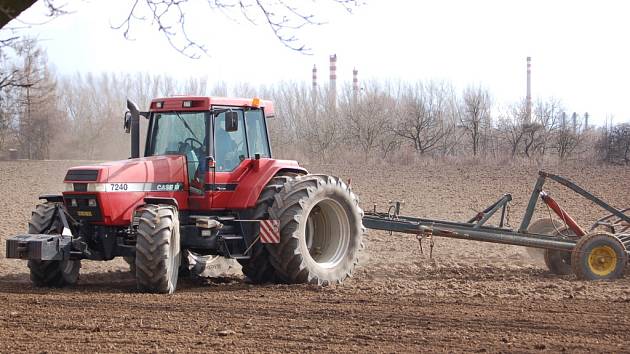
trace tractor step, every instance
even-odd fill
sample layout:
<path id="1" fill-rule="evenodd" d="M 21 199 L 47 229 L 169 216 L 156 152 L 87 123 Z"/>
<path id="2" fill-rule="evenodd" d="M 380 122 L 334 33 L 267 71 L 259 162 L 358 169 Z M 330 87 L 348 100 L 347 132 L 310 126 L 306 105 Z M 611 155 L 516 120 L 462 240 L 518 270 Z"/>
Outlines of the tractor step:
<path id="1" fill-rule="evenodd" d="M 221 239 L 227 241 L 232 241 L 243 240 L 243 236 L 239 235 L 220 235 Z"/>
<path id="2" fill-rule="evenodd" d="M 245 255 L 241 253 L 246 245 L 243 235 L 231 234 L 226 234 L 224 235 L 220 235 L 218 240 L 221 246 L 222 252 L 226 257 L 236 259 L 248 259 L 251 257 L 249 255 Z"/>
<path id="3" fill-rule="evenodd" d="M 248 255 L 238 254 L 232 254 L 229 256 L 233 259 L 240 260 L 246 260 L 252 258 Z"/>

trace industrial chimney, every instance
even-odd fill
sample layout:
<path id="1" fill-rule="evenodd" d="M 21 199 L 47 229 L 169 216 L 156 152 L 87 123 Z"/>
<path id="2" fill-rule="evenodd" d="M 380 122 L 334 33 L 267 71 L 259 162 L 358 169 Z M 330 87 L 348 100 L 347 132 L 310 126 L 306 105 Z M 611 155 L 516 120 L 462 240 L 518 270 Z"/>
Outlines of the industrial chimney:
<path id="1" fill-rule="evenodd" d="M 313 106 L 315 106 L 317 102 L 318 91 L 317 86 L 317 68 L 315 64 L 313 65 L 312 74 L 312 87 L 311 98 Z"/>
<path id="2" fill-rule="evenodd" d="M 355 67 L 353 70 L 353 97 L 355 101 L 357 100 L 359 93 L 358 73 L 358 71 Z"/>
<path id="3" fill-rule="evenodd" d="M 585 112 L 584 117 L 584 129 L 585 131 L 588 130 L 589 126 L 589 113 L 587 112 Z"/>
<path id="4" fill-rule="evenodd" d="M 564 131 L 566 128 L 566 112 L 563 111 L 561 117 L 561 129 Z"/>
<path id="5" fill-rule="evenodd" d="M 526 109 L 526 113 L 527 115 L 526 120 L 526 124 L 530 124 L 531 122 L 532 108 L 531 85 L 531 57 L 527 56 L 527 76 Z"/>
<path id="6" fill-rule="evenodd" d="M 336 54 L 334 54 L 329 56 L 330 64 L 330 86 L 329 88 L 330 92 L 329 92 L 331 100 L 331 104 L 334 108 L 336 105 L 336 66 L 337 58 Z"/>

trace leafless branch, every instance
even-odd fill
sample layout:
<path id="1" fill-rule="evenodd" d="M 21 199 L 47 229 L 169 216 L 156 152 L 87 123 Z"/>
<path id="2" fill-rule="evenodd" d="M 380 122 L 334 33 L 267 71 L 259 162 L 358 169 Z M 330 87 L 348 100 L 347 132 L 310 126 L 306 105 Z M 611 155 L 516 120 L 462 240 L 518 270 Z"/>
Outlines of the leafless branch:
<path id="1" fill-rule="evenodd" d="M 257 25 L 261 22 L 267 25 L 274 35 L 285 47 L 302 53 L 309 54 L 311 50 L 297 37 L 297 32 L 307 26 L 315 26 L 324 24 L 326 22 L 317 19 L 315 14 L 310 12 L 303 6 L 289 0 L 206 0 L 211 10 L 220 12 L 223 16 L 233 19 L 234 11 L 251 24 Z M 208 53 L 206 47 L 200 43 L 198 39 L 191 36 L 187 24 L 186 10 L 182 7 L 192 0 L 135 0 L 121 23 L 112 26 L 113 29 L 123 30 L 123 34 L 126 39 L 132 39 L 130 34 L 135 21 L 144 21 L 148 18 L 166 38 L 170 46 L 189 58 L 197 58 Z M 349 13 L 361 3 L 355 0 L 325 0 L 338 4 Z M 148 12 L 148 16 L 143 15 Z"/>

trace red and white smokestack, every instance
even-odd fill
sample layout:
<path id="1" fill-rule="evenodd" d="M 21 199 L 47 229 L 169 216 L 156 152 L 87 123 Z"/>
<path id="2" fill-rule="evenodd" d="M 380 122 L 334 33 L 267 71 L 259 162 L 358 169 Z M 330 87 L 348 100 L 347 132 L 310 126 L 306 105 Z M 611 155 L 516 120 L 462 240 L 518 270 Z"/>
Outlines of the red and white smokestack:
<path id="1" fill-rule="evenodd" d="M 336 54 L 334 54 L 329 57 L 330 61 L 330 89 L 332 94 L 336 94 L 336 66 L 337 58 Z"/>
<path id="2" fill-rule="evenodd" d="M 527 124 L 531 123 L 532 107 L 531 86 L 531 57 L 527 56 L 527 83 L 526 104 L 526 114 L 527 112 L 526 122 Z"/>
<path id="3" fill-rule="evenodd" d="M 312 71 L 312 87 L 314 91 L 317 87 L 317 70 L 316 65 L 314 65 Z"/>
<path id="4" fill-rule="evenodd" d="M 356 100 L 358 96 L 359 90 L 358 75 L 358 71 L 355 67 L 353 70 L 353 91 L 354 99 Z"/>

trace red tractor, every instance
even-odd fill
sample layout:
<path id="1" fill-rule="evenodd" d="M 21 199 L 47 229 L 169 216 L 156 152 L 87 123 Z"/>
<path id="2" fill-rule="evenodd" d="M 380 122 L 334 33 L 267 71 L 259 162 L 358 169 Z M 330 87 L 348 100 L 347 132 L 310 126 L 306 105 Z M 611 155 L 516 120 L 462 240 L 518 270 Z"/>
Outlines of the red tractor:
<path id="1" fill-rule="evenodd" d="M 346 183 L 336 177 L 310 174 L 296 162 L 272 159 L 266 120 L 274 115 L 272 102 L 258 99 L 234 99 L 211 97 L 172 97 L 153 99 L 148 112 L 140 112 L 135 104 L 128 100 L 124 124 L 126 131 L 131 133 L 131 159 L 70 168 L 65 177 L 65 191 L 59 195 L 41 195 L 42 202 L 33 212 L 28 234 L 13 236 L 7 240 L 7 258 L 27 259 L 33 284 L 37 286 L 62 286 L 76 284 L 82 260 L 111 260 L 116 257 L 125 257 L 135 270 L 138 289 L 149 292 L 171 293 L 176 289 L 178 274 L 189 265 L 182 252 L 190 252 L 196 255 L 216 255 L 238 260 L 247 279 L 255 283 L 274 282 L 326 284 L 341 282 L 351 274 L 357 262 L 365 230 L 362 224 L 363 213 L 357 198 Z M 144 157 L 140 157 L 140 116 L 149 120 Z"/>

